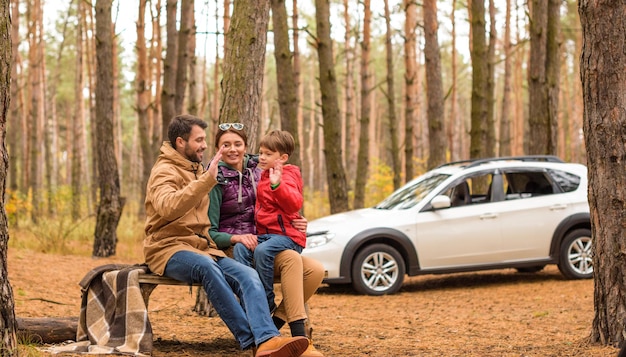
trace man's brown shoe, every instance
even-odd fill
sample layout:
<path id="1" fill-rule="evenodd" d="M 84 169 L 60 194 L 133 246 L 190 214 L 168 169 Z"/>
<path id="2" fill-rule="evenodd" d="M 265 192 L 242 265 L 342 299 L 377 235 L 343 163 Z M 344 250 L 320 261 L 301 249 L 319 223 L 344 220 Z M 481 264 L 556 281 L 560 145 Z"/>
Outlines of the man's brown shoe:
<path id="1" fill-rule="evenodd" d="M 302 357 L 324 357 L 322 353 L 317 350 L 316 349 L 313 344 L 311 340 L 309 340 L 309 344 L 307 349 L 305 351 L 301 356 Z"/>
<path id="2" fill-rule="evenodd" d="M 309 343 L 307 338 L 303 336 L 289 337 L 276 336 L 270 339 L 258 346 L 255 357 L 297 357 L 307 350 Z"/>

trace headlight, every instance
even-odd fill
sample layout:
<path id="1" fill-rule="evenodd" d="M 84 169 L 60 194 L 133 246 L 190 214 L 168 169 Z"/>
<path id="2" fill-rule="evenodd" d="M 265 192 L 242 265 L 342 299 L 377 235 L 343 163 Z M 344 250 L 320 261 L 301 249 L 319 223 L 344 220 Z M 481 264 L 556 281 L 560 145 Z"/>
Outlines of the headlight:
<path id="1" fill-rule="evenodd" d="M 324 245 L 331 241 L 336 235 L 327 231 L 320 231 L 322 232 L 307 233 L 307 237 L 306 248 L 313 248 Z"/>

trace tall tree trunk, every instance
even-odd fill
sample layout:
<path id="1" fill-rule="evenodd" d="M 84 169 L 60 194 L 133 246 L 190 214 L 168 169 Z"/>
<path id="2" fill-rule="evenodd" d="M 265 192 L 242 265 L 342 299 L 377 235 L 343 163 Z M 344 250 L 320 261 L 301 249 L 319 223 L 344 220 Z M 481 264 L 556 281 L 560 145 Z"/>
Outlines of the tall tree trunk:
<path id="1" fill-rule="evenodd" d="M 278 102 L 281 121 L 281 128 L 293 134 L 295 141 L 295 147 L 294 152 L 289 159 L 290 163 L 300 167 L 302 162 L 300 150 L 300 141 L 298 133 L 297 110 L 299 103 L 297 87 L 292 62 L 292 54 L 290 50 L 289 37 L 289 33 L 285 0 L 271 0 L 273 30 L 274 46 L 274 55 L 276 62 L 276 71 Z"/>
<path id="2" fill-rule="evenodd" d="M 177 4 L 178 0 L 166 0 L 167 23 L 166 27 L 167 31 L 167 44 L 165 60 L 164 61 L 162 95 L 161 99 L 162 129 L 162 133 L 161 137 L 167 140 L 167 129 L 170 121 L 177 114 L 175 105 L 176 87 L 177 59 L 178 34 L 176 26 L 177 12 Z"/>
<path id="3" fill-rule="evenodd" d="M 195 26 L 193 20 L 194 4 L 194 0 L 182 0 L 181 7 L 180 31 L 178 33 L 177 56 L 175 75 L 175 82 L 174 103 L 175 115 L 183 112 L 185 97 L 187 86 L 190 57 L 189 48 L 189 41 L 192 34 L 192 31 L 195 32 Z"/>
<path id="4" fill-rule="evenodd" d="M 76 56 L 75 79 L 75 86 L 74 91 L 76 100 L 74 104 L 74 112 L 72 118 L 72 138 L 68 137 L 68 143 L 71 143 L 71 171 L 72 205 L 71 212 L 73 220 L 77 221 L 81 217 L 82 207 L 81 201 L 82 195 L 82 183 L 85 176 L 85 172 L 83 164 L 83 156 L 86 152 L 86 148 L 84 145 L 84 116 L 85 112 L 83 96 L 84 85 L 83 46 L 83 36 L 84 30 L 82 17 L 84 14 L 82 7 L 87 6 L 81 1 L 77 1 L 77 16 L 78 18 L 76 32 Z"/>
<path id="5" fill-rule="evenodd" d="M 505 26 L 504 45 L 504 85 L 502 97 L 502 109 L 500 121 L 499 156 L 511 156 L 512 152 L 511 143 L 511 118 L 512 114 L 511 95 L 511 65 L 512 61 L 511 30 L 511 0 L 506 0 Z"/>
<path id="6" fill-rule="evenodd" d="M 138 120 L 138 125 L 139 145 L 141 149 L 142 163 L 142 168 L 140 176 L 140 202 L 144 203 L 147 183 L 155 158 L 155 153 L 153 149 L 152 137 L 150 128 L 151 100 L 151 77 L 149 71 L 149 65 L 146 45 L 145 28 L 146 0 L 139 0 L 138 15 L 138 19 L 136 24 L 137 34 L 136 50 L 137 52 L 137 70 L 135 82 L 135 88 L 137 96 L 136 101 L 136 108 Z M 142 216 L 145 212 L 144 205 L 140 203 L 138 215 Z"/>
<path id="7" fill-rule="evenodd" d="M 487 52 L 487 72 L 488 76 L 487 81 L 487 97 L 486 101 L 487 105 L 487 113 L 486 122 L 487 128 L 487 140 L 485 143 L 485 156 L 494 157 L 496 152 L 496 141 L 495 124 L 496 120 L 495 109 L 495 69 L 496 65 L 495 50 L 497 39 L 495 9 L 494 0 L 489 0 L 489 15 L 490 23 L 489 38 Z"/>
<path id="8" fill-rule="evenodd" d="M 559 68 L 558 53 L 559 12 L 560 0 L 554 0 L 542 1 L 534 0 L 531 2 L 530 39 L 529 82 L 528 86 L 529 96 L 529 136 L 527 150 L 527 154 L 556 154 L 556 131 L 557 127 L 556 110 L 558 103 L 558 82 L 558 72 Z"/>
<path id="9" fill-rule="evenodd" d="M 222 101 L 220 111 L 219 122 L 239 122 L 244 123 L 249 134 L 249 148 L 256 150 L 256 136 L 261 110 L 266 47 L 270 5 L 268 0 L 241 0 L 234 3 L 233 15 L 227 37 L 224 61 L 224 71 L 222 83 Z M 246 56 L 240 56 L 243 52 Z"/>
<path id="10" fill-rule="evenodd" d="M 404 77 L 405 83 L 405 96 L 404 100 L 405 104 L 405 139 L 404 143 L 405 157 L 405 183 L 413 179 L 415 174 L 413 162 L 414 154 L 414 144 L 413 140 L 414 134 L 414 126 L 417 121 L 418 113 L 416 109 L 416 105 L 418 100 L 419 90 L 417 86 L 417 61 L 416 54 L 417 38 L 416 34 L 417 20 L 417 4 L 412 0 L 403 0 L 403 6 L 405 13 L 404 38 L 404 51 L 405 73 Z"/>
<path id="11" fill-rule="evenodd" d="M 560 14 L 561 0 L 548 0 L 548 13 L 547 32 L 548 34 L 546 46 L 546 66 L 547 104 L 548 122 L 546 130 L 550 133 L 549 140 L 549 144 L 546 153 L 556 155 L 556 151 L 558 146 L 558 129 L 559 89 L 561 62 L 561 56 L 560 43 L 561 39 L 560 32 Z"/>
<path id="12" fill-rule="evenodd" d="M 349 178 L 355 177 L 356 163 L 356 151 L 353 143 L 357 142 L 356 137 L 356 116 L 354 74 L 355 49 L 352 43 L 352 38 L 356 38 L 359 36 L 353 36 L 351 22 L 352 13 L 350 11 L 350 4 L 349 0 L 343 0 L 344 14 L 344 24 L 345 28 L 344 35 L 344 45 L 345 67 L 346 74 L 344 79 L 345 133 L 345 139 L 342 146 L 345 147 L 344 160 L 347 174 Z M 349 185 L 354 183 L 348 182 Z"/>
<path id="13" fill-rule="evenodd" d="M 161 0 L 156 0 L 156 3 L 150 7 L 152 22 L 152 33 L 153 37 L 151 43 L 149 64 L 151 69 L 149 72 L 151 76 L 152 83 L 154 84 L 154 98 L 150 120 L 152 137 L 152 152 L 153 158 L 159 152 L 159 148 L 163 141 L 168 139 L 162 136 L 162 116 L 161 109 L 163 66 L 162 54 L 163 50 L 161 33 L 160 29 L 161 17 Z M 154 163 L 149 162 L 150 168 Z"/>
<path id="14" fill-rule="evenodd" d="M 303 150 L 304 132 L 303 124 L 304 120 L 302 106 L 299 102 L 303 101 L 304 91 L 301 81 L 301 69 L 299 43 L 299 30 L 300 32 L 298 21 L 299 16 L 298 13 L 298 4 L 297 0 L 292 0 L 292 29 L 293 59 L 292 63 L 293 67 L 293 73 L 296 91 L 297 91 L 298 104 L 296 110 L 296 119 L 298 131 L 298 135 L 300 159 L 302 165 L 304 162 L 304 154 Z M 301 165 L 301 169 L 304 170 L 304 169 Z"/>
<path id="15" fill-rule="evenodd" d="M 462 137 L 463 133 L 458 130 L 457 105 L 457 86 L 458 82 L 457 65 L 457 51 L 456 47 L 457 41 L 456 18 L 455 16 L 456 10 L 456 0 L 452 0 L 452 6 L 450 15 L 451 29 L 451 74 L 452 82 L 450 90 L 450 108 L 448 124 L 446 130 L 448 140 L 447 142 L 450 155 L 450 161 L 457 161 L 461 155 L 461 145 L 456 145 Z"/>
<path id="16" fill-rule="evenodd" d="M 428 169 L 433 168 L 446 162 L 446 147 L 444 117 L 444 110 L 441 67 L 441 60 L 439 51 L 438 34 L 437 7 L 436 0 L 425 0 L 423 3 L 425 44 L 424 49 L 426 80 L 426 92 L 428 104 L 427 108 L 429 148 Z"/>
<path id="17" fill-rule="evenodd" d="M 85 22 L 86 40 L 86 56 L 88 79 L 89 105 L 89 119 L 90 127 L 93 128 L 96 126 L 96 57 L 95 23 L 92 7 L 84 6 L 83 8 L 85 11 L 83 18 Z M 87 184 L 90 189 L 90 195 L 87 196 L 88 200 L 88 209 L 89 215 L 93 214 L 95 205 L 98 200 L 98 189 L 97 185 L 98 179 L 98 167 L 100 158 L 96 155 L 97 149 L 96 130 L 91 129 L 88 134 L 91 140 L 91 148 L 92 156 L 91 160 L 87 161 L 87 165 L 91 165 L 89 168 L 90 173 Z M 87 140 L 87 135 L 84 139 Z M 84 147 L 87 148 L 87 143 Z"/>
<path id="18" fill-rule="evenodd" d="M 369 68 L 370 54 L 371 24 L 371 13 L 370 0 L 364 0 L 363 5 L 364 11 L 361 48 L 360 65 L 361 89 L 361 99 L 359 148 L 358 149 L 356 174 L 354 192 L 353 209 L 363 208 L 365 203 L 365 191 L 369 168 L 370 158 L 369 154 L 370 138 L 371 95 L 372 89 L 371 76 Z"/>
<path id="19" fill-rule="evenodd" d="M 348 204 L 347 187 L 345 172 L 342 162 L 341 139 L 341 131 L 336 78 L 334 67 L 332 46 L 330 32 L 330 0 L 315 0 L 317 37 L 316 45 L 319 59 L 319 79 L 322 98 L 322 111 L 324 127 L 324 148 L 331 213 L 346 212 L 349 208 Z"/>
<path id="20" fill-rule="evenodd" d="M 583 32 L 583 45 L 580 62 L 584 104 L 584 135 L 586 144 L 589 173 L 589 200 L 592 226 L 594 279 L 594 316 L 590 338 L 593 343 L 624 345 L 624 322 L 626 318 L 626 258 L 626 229 L 623 223 L 626 210 L 626 179 L 624 172 L 626 161 L 626 110 L 626 98 L 624 94 L 626 59 L 623 53 L 626 30 L 623 19 L 626 4 L 622 3 L 580 0 L 578 6 Z"/>
<path id="21" fill-rule="evenodd" d="M 524 114 L 525 110 L 524 100 L 523 96 L 517 95 L 514 99 L 513 142 L 512 155 L 522 155 L 525 151 L 525 142 L 527 139 L 527 121 Z M 524 65 L 527 52 L 527 46 L 521 46 L 514 52 L 513 67 L 514 68 L 513 79 L 514 93 L 524 91 L 526 85 L 524 81 Z M 520 23 L 522 18 L 526 18 L 521 13 L 519 6 L 516 6 L 516 43 L 521 44 L 523 36 Z"/>
<path id="22" fill-rule="evenodd" d="M 117 239 L 116 230 L 123 210 L 124 200 L 120 195 L 120 182 L 114 148 L 114 129 L 111 114 L 113 110 L 113 30 L 111 24 L 111 12 L 112 0 L 96 0 L 96 49 L 98 81 L 96 88 L 96 129 L 98 133 L 97 151 L 99 170 L 99 200 L 94 237 L 93 257 L 106 257 L 115 255 Z"/>
<path id="23" fill-rule="evenodd" d="M 470 158 L 479 158 L 487 156 L 485 143 L 487 142 L 488 92 L 488 76 L 487 49 L 485 31 L 485 10 L 483 1 L 471 1 L 470 14 L 471 36 L 471 42 L 470 51 L 472 66 L 471 126 L 470 135 Z"/>
<path id="24" fill-rule="evenodd" d="M 22 162 L 24 154 L 21 149 L 20 142 L 24 134 L 20 129 L 21 122 L 24 120 L 23 115 L 23 111 L 18 105 L 18 97 L 22 95 L 21 86 L 18 79 L 18 71 L 20 60 L 18 49 L 19 41 L 19 29 L 20 19 L 19 12 L 20 0 L 12 0 L 11 17 L 12 22 L 11 29 L 12 46 L 11 51 L 12 55 L 11 60 L 11 83 L 10 94 L 12 99 L 10 103 L 10 113 L 7 128 L 7 148 L 10 164 L 8 174 L 9 182 L 8 186 L 10 190 L 9 197 L 16 195 L 19 187 L 18 167 L 18 163 Z"/>
<path id="25" fill-rule="evenodd" d="M 43 32 L 42 13 L 42 5 L 40 0 L 35 0 L 31 5 L 29 2 L 31 19 L 29 33 L 29 81 L 31 92 L 31 103 L 29 119 L 29 133 L 30 167 L 29 186 L 32 196 L 32 205 L 31 218 L 36 224 L 41 216 L 41 206 L 42 196 L 41 192 L 42 182 L 42 166 L 43 142 L 42 138 L 43 134 L 43 119 L 44 115 L 43 110 L 44 105 L 43 76 L 43 44 L 40 42 L 41 38 L 39 34 Z"/>
<path id="26" fill-rule="evenodd" d="M 0 353 L 1 357 L 10 356 L 18 356 L 16 335 L 17 325 L 14 309 L 13 291 L 8 277 L 7 266 L 7 255 L 9 235 L 5 203 L 6 177 L 9 164 L 5 142 L 6 136 L 7 114 L 11 99 L 10 95 L 11 79 L 12 48 L 11 19 L 9 12 L 9 0 L 0 0 L 0 138 L 0 190 L 1 197 L 0 202 L 0 332 Z"/>
<path id="27" fill-rule="evenodd" d="M 585 163 L 586 162 L 585 153 L 586 153 L 584 140 L 580 140 L 582 128 L 583 108 L 582 86 L 578 76 L 574 76 L 573 85 L 571 88 L 573 93 L 573 99 L 572 104 L 573 106 L 572 125 L 570 125 L 570 131 L 567 135 L 570 137 L 571 141 L 569 149 L 571 156 L 569 161 Z M 582 52 L 582 36 L 574 36 L 574 53 L 579 54 Z M 577 74 L 580 73 L 580 62 L 574 60 L 573 73 Z M 572 12 L 576 13 L 577 1 L 571 1 Z M 579 21 L 577 27 L 579 28 L 580 24 Z"/>
<path id="28" fill-rule="evenodd" d="M 197 29 L 195 25 L 194 25 L 191 32 L 188 45 L 189 61 L 188 70 L 189 74 L 188 85 L 187 113 L 197 116 L 204 116 L 200 110 L 200 100 L 198 99 L 200 90 L 198 83 L 198 75 L 197 73 L 200 68 L 196 54 L 196 43 L 197 39 L 196 35 Z M 192 11 L 190 18 L 191 23 L 195 24 L 196 19 L 195 16 L 195 11 Z M 206 70 L 206 64 L 202 67 Z M 203 75 L 199 78 L 205 78 Z M 203 79 L 200 83 L 204 83 Z"/>
<path id="29" fill-rule="evenodd" d="M 401 186 L 402 178 L 402 172 L 400 154 L 399 136 L 398 125 L 398 120 L 396 115 L 395 96 L 395 87 L 393 59 L 392 33 L 391 18 L 389 7 L 388 0 L 384 0 L 384 6 L 386 30 L 385 37 L 386 67 L 386 82 L 387 86 L 386 95 L 388 111 L 387 113 L 389 134 L 391 141 L 391 150 L 393 181 L 394 191 Z"/>

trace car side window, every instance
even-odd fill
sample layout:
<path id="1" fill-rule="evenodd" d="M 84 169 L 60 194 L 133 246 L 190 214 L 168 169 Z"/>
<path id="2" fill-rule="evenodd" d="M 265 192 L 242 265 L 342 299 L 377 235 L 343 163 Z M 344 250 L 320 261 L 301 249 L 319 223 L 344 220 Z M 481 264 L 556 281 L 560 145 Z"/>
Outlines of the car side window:
<path id="1" fill-rule="evenodd" d="M 555 193 L 553 185 L 544 171 L 527 171 L 525 172 L 510 172 L 505 174 L 506 183 L 505 184 L 506 189 L 505 200 L 509 200 L 534 197 L 551 194 Z"/>
<path id="2" fill-rule="evenodd" d="M 573 192 L 579 187 L 581 180 L 579 176 L 566 172 L 558 170 L 548 170 L 548 172 L 552 178 L 559 186 L 564 192 Z"/>
<path id="3" fill-rule="evenodd" d="M 491 189 L 493 178 L 493 173 L 490 173 L 467 177 L 460 182 L 456 183 L 447 189 L 444 194 L 450 197 L 451 201 L 451 207 L 455 207 L 490 202 L 491 200 Z"/>

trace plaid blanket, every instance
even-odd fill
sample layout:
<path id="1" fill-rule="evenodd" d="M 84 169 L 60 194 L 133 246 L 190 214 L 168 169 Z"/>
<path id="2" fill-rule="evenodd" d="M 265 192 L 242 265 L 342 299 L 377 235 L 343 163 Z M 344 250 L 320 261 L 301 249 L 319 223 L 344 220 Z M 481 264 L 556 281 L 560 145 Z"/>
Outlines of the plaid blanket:
<path id="1" fill-rule="evenodd" d="M 139 287 L 138 276 L 140 272 L 147 272 L 148 268 L 144 265 L 129 265 L 110 264 L 93 268 L 79 283 L 82 289 L 81 311 L 77 331 L 77 342 L 72 344 L 49 349 L 49 352 L 58 353 L 68 352 L 94 354 L 127 354 L 141 356 L 150 355 L 152 350 L 152 329 L 148 317 L 147 310 Z"/>

